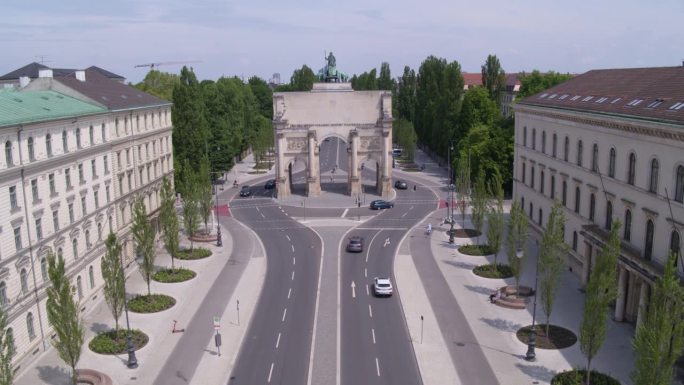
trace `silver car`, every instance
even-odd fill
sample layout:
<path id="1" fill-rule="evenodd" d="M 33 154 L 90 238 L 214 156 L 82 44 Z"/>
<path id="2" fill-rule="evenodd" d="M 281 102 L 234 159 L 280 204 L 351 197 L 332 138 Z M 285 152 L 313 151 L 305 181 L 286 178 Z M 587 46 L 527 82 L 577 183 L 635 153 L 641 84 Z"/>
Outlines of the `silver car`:
<path id="1" fill-rule="evenodd" d="M 393 288 L 391 282 L 389 278 L 384 278 L 376 277 L 374 278 L 373 291 L 375 296 L 392 296 Z"/>

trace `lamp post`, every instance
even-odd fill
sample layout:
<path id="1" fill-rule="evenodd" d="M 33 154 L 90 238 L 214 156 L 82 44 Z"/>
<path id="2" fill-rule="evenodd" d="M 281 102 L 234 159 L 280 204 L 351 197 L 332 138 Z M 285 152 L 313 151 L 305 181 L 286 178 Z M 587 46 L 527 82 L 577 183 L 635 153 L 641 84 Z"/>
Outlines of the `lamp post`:
<path id="1" fill-rule="evenodd" d="M 452 244 L 455 242 L 454 235 L 453 205 L 453 185 L 452 181 L 453 177 L 451 157 L 451 152 L 453 149 L 453 140 L 449 142 L 448 153 L 448 170 L 449 175 L 448 177 L 449 201 L 447 204 L 447 211 L 449 219 L 450 224 L 449 237 L 449 243 Z"/>
<path id="2" fill-rule="evenodd" d="M 127 336 L 127 348 L 128 356 L 127 367 L 130 369 L 134 369 L 138 367 L 138 363 L 137 359 L 135 355 L 135 351 L 132 340 L 132 337 L 129 320 L 129 316 L 127 302 L 128 302 L 126 298 L 124 298 L 124 306 L 126 318 Z M 126 293 L 125 284 L 126 280 L 123 261 L 123 256 L 120 256 L 121 268 L 122 268 L 121 273 L 124 274 L 124 293 Z"/>
<path id="3" fill-rule="evenodd" d="M 214 185 L 215 193 L 215 208 L 216 216 L 217 235 L 216 246 L 221 247 L 222 245 L 222 239 L 220 225 L 219 215 L 218 206 L 219 208 L 218 201 L 218 189 L 216 185 Z"/>
<path id="4" fill-rule="evenodd" d="M 528 341 L 528 349 L 525 356 L 525 360 L 530 361 L 535 361 L 536 355 L 535 351 L 536 341 L 536 327 L 535 323 L 536 319 L 537 292 L 538 274 L 538 269 L 540 256 L 539 253 L 538 241 L 536 241 L 537 247 L 537 256 L 535 272 L 534 298 L 532 326 L 530 330 Z"/>

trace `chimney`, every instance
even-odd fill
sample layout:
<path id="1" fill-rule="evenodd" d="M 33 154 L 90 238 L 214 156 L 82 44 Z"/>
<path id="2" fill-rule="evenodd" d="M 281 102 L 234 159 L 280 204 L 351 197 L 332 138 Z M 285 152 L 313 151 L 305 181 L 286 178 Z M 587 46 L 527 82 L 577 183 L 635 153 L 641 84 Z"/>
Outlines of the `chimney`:
<path id="1" fill-rule="evenodd" d="M 82 82 L 84 82 L 86 81 L 85 72 L 84 70 L 77 70 L 76 72 L 75 70 L 75 75 L 76 79 Z"/>
<path id="2" fill-rule="evenodd" d="M 27 76 L 26 75 L 22 75 L 19 79 L 19 84 L 21 89 L 22 88 L 28 85 L 30 81 L 30 78 Z"/>
<path id="3" fill-rule="evenodd" d="M 39 72 L 39 78 L 51 78 L 53 77 L 53 73 L 52 69 L 40 69 Z"/>

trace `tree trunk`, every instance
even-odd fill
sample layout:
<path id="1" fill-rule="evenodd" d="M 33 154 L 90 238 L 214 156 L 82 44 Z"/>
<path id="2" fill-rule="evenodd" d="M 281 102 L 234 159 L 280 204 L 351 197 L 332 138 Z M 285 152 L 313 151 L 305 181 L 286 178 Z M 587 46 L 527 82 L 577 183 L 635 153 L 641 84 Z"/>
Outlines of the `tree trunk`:
<path id="1" fill-rule="evenodd" d="M 591 369 L 591 357 L 588 357 L 587 368 L 587 374 L 586 381 L 586 385 L 590 385 Z"/>

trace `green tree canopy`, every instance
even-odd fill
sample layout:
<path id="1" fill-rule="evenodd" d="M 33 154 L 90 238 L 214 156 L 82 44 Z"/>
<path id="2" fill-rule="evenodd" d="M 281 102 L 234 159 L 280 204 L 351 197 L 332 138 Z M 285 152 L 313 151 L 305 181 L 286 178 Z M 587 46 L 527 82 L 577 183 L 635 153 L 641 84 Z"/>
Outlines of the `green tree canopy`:
<path id="1" fill-rule="evenodd" d="M 272 121 L 273 114 L 272 91 L 267 82 L 260 78 L 256 76 L 252 76 L 248 81 L 249 86 L 257 101 L 259 113 L 264 117 Z"/>
<path id="2" fill-rule="evenodd" d="M 488 55 L 486 62 L 481 66 L 482 78 L 482 83 L 484 87 L 488 92 L 491 100 L 494 101 L 498 108 L 500 104 L 500 98 L 501 92 L 505 90 L 506 82 L 505 73 L 501 66 L 499 59 L 494 55 Z"/>
<path id="3" fill-rule="evenodd" d="M 119 324 L 119 319 L 124 308 L 125 294 L 125 278 L 121 258 L 122 246 L 117 242 L 117 238 L 114 233 L 110 233 L 105 242 L 105 254 L 101 260 L 101 273 L 104 281 L 103 292 L 106 302 L 115 322 L 115 330 L 118 334 Z"/>
<path id="4" fill-rule="evenodd" d="M 521 83 L 520 90 L 516 97 L 516 100 L 520 100 L 526 97 L 530 96 L 571 79 L 574 76 L 570 74 L 561 74 L 553 71 L 549 71 L 544 74 L 537 70 L 533 70 L 532 73 L 519 75 L 518 77 Z"/>
<path id="5" fill-rule="evenodd" d="M 460 136 L 455 139 L 459 140 L 466 136 L 472 128 L 478 125 L 486 125 L 491 126 L 497 121 L 500 114 L 497 105 L 490 98 L 487 90 L 481 87 L 475 87 L 466 91 L 460 111 L 458 120 L 459 132 Z"/>
<path id="6" fill-rule="evenodd" d="M 415 71 L 408 66 L 405 66 L 404 71 L 397 85 L 396 102 L 398 113 L 398 118 L 403 118 L 411 122 L 414 122 L 416 103 L 416 99 L 417 77 Z"/>
<path id="7" fill-rule="evenodd" d="M 150 70 L 142 81 L 133 86 L 136 88 L 164 100 L 173 101 L 173 91 L 176 86 L 180 84 L 180 75 L 165 72 L 161 72 L 157 70 Z"/>

